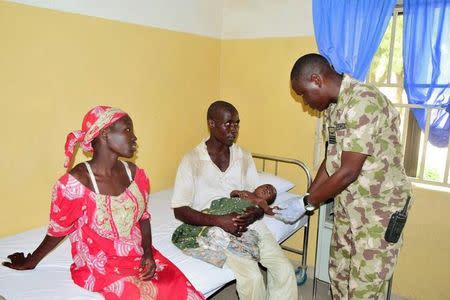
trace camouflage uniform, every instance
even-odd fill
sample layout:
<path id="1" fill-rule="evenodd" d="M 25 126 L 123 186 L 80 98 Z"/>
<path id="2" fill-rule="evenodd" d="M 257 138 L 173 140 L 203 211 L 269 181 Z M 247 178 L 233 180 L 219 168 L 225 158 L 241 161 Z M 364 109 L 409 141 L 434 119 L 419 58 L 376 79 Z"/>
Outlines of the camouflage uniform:
<path id="1" fill-rule="evenodd" d="M 387 281 L 391 278 L 401 245 L 402 239 L 397 243 L 389 243 L 384 240 L 384 234 L 392 213 L 402 209 L 410 192 L 410 185 L 404 171 L 402 149 L 400 142 L 399 131 L 400 118 L 398 113 L 386 96 L 373 86 L 362 83 L 344 75 L 337 103 L 329 106 L 324 115 L 328 140 L 326 170 L 330 176 L 340 168 L 342 151 L 362 153 L 368 155 L 358 178 L 335 198 L 334 209 L 334 225 L 330 251 L 329 271 L 333 295 L 333 299 L 383 299 Z"/>

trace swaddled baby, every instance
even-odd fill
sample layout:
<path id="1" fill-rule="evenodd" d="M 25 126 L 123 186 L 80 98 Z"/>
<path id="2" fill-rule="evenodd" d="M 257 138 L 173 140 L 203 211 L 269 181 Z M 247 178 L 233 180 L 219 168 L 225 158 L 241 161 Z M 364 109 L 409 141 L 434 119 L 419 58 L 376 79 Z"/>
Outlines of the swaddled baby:
<path id="1" fill-rule="evenodd" d="M 221 268 L 225 262 L 226 258 L 224 250 L 226 249 L 237 255 L 253 259 L 259 261 L 259 237 L 257 231 L 250 229 L 242 233 L 242 236 L 238 237 L 226 232 L 219 227 L 203 226 L 196 226 L 188 224 L 181 224 L 175 231 L 172 236 L 172 242 L 186 254 L 205 261 Z M 243 213 L 246 208 L 253 206 L 260 206 L 266 214 L 273 215 L 272 208 L 268 206 L 276 197 L 276 190 L 271 184 L 264 184 L 256 188 L 254 192 L 244 191 L 232 191 L 229 198 L 225 197 L 211 201 L 210 208 L 202 210 L 203 213 L 218 215 L 223 215 L 233 213 Z"/>

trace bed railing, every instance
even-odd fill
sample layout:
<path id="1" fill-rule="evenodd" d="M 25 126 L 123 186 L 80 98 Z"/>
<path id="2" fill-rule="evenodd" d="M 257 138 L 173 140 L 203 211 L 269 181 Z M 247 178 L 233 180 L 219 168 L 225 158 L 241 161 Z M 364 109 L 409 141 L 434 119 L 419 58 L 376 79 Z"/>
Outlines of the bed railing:
<path id="1" fill-rule="evenodd" d="M 307 218 L 306 225 L 302 227 L 304 231 L 303 234 L 303 244 L 301 249 L 291 247 L 282 245 L 281 246 L 284 250 L 301 255 L 302 259 L 301 264 L 296 270 L 297 280 L 298 285 L 302 284 L 307 280 L 306 272 L 307 268 L 307 264 L 308 244 L 309 238 L 310 216 L 303 216 Z M 312 182 L 312 178 L 310 170 L 305 163 L 299 160 L 295 159 L 288 158 L 262 154 L 252 153 L 253 158 L 262 160 L 262 171 L 266 171 L 266 161 L 273 161 L 275 166 L 273 174 L 278 175 L 278 167 L 279 163 L 295 165 L 302 169 L 305 174 L 306 178 L 307 186 L 305 191 L 309 188 Z"/>
<path id="2" fill-rule="evenodd" d="M 307 178 L 307 188 L 309 188 L 312 182 L 312 178 L 311 173 L 309 169 L 305 163 L 299 160 L 295 159 L 281 157 L 275 156 L 252 153 L 252 157 L 263 160 L 262 161 L 262 171 L 265 171 L 266 167 L 266 162 L 267 160 L 272 161 L 274 161 L 275 165 L 275 170 L 274 174 L 278 176 L 278 165 L 280 162 L 289 164 L 293 164 L 298 166 L 303 169 Z"/>

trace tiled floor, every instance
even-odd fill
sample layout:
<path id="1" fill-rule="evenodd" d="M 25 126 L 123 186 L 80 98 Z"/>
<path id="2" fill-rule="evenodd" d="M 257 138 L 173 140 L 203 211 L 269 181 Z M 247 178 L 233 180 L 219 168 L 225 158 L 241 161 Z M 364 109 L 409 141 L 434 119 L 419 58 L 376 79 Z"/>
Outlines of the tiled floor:
<path id="1" fill-rule="evenodd" d="M 308 274 L 308 278 L 304 285 L 298 287 L 298 300 L 313 300 L 313 285 L 312 274 Z M 236 288 L 235 283 L 230 284 L 218 293 L 209 299 L 212 300 L 237 300 L 239 299 L 236 293 Z M 316 300 L 328 300 L 332 299 L 329 289 L 329 284 L 325 283 L 318 280 L 317 283 Z M 391 296 L 390 300 L 406 300 L 406 299 L 392 295 Z M 283 298 L 279 300 L 284 300 Z"/>
<path id="2" fill-rule="evenodd" d="M 237 300 L 239 299 L 236 293 L 236 288 L 234 283 L 229 285 L 217 294 L 210 298 L 212 300 Z M 299 294 L 299 300 L 312 300 L 312 291 L 313 281 L 310 279 L 308 279 L 305 284 L 298 288 Z M 330 300 L 331 297 L 328 291 L 328 285 L 318 281 L 317 287 L 316 300 Z"/>

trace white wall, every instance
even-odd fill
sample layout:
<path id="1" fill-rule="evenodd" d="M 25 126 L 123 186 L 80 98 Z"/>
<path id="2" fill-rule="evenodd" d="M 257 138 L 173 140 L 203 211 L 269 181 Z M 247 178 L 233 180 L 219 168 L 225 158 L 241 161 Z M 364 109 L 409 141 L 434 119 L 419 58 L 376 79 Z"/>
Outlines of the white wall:
<path id="1" fill-rule="evenodd" d="M 222 16 L 223 0 L 12 0 L 10 1 L 39 7 L 91 16 L 149 26 L 172 30 L 175 31 L 192 33 L 211 37 L 220 38 L 222 30 Z"/>
<path id="2" fill-rule="evenodd" d="M 222 39 L 252 38 L 273 37 L 310 36 L 314 36 L 312 16 L 312 0 L 224 0 L 223 18 Z"/>
<path id="3" fill-rule="evenodd" d="M 178 31 L 192 33 L 216 38 L 231 39 L 270 37 L 314 36 L 312 18 L 312 0 L 306 0 L 11 0 L 9 1 L 50 9 L 120 21 Z"/>

